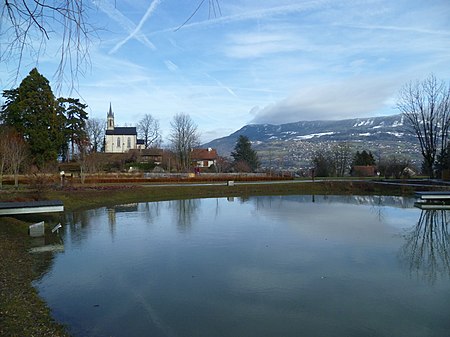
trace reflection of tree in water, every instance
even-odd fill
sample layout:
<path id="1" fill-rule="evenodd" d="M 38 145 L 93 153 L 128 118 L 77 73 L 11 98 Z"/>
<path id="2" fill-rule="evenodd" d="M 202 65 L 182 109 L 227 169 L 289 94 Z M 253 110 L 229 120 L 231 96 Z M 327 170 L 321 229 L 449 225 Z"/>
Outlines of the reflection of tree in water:
<path id="1" fill-rule="evenodd" d="M 263 210 L 265 209 L 272 208 L 272 198 L 270 195 L 269 197 L 263 198 L 255 198 L 255 206 L 257 211 Z"/>
<path id="2" fill-rule="evenodd" d="M 158 202 L 147 202 L 140 205 L 140 211 L 143 211 L 145 222 L 146 220 L 147 224 L 151 224 L 155 222 L 160 215 L 160 203 Z"/>
<path id="3" fill-rule="evenodd" d="M 371 198 L 371 202 L 370 204 L 371 208 L 371 213 L 375 214 L 379 222 L 381 222 L 383 221 L 385 217 L 383 213 L 384 208 L 385 206 L 382 198 L 380 197 L 382 196 L 374 196 L 372 197 Z"/>
<path id="4" fill-rule="evenodd" d="M 66 240 L 70 240 L 74 245 L 80 244 L 87 236 L 86 229 L 88 229 L 90 226 L 92 218 L 96 217 L 101 215 L 102 209 L 94 209 L 90 210 L 75 212 L 66 212 L 64 215 L 64 225 L 70 225 L 71 229 L 68 233 Z"/>
<path id="5" fill-rule="evenodd" d="M 112 208 L 107 208 L 108 220 L 108 222 L 110 230 L 111 235 L 114 237 L 116 228 L 116 213 L 114 209 Z"/>
<path id="6" fill-rule="evenodd" d="M 450 238 L 448 230 L 447 210 L 422 210 L 418 223 L 410 232 L 405 235 L 406 241 L 401 251 L 401 258 L 409 266 L 410 272 L 422 277 L 433 284 L 439 277 L 450 277 L 450 263 L 449 248 Z"/>
<path id="7" fill-rule="evenodd" d="M 249 201 L 250 200 L 250 196 L 246 195 L 244 195 L 240 197 L 239 200 L 241 204 L 243 204 Z"/>
<path id="8" fill-rule="evenodd" d="M 177 217 L 176 219 L 177 227 L 180 231 L 184 232 L 190 229 L 193 223 L 196 218 L 196 213 L 200 205 L 201 201 L 200 199 L 187 199 L 183 200 L 175 200 L 169 203 L 169 208 L 176 210 L 175 214 Z"/>

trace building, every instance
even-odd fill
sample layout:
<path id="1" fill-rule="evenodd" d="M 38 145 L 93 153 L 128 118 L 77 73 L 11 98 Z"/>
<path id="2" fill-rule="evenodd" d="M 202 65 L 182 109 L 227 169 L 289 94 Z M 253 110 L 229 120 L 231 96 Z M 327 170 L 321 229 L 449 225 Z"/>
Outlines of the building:
<path id="1" fill-rule="evenodd" d="M 144 149 L 144 141 L 137 138 L 137 134 L 136 127 L 115 127 L 114 118 L 114 114 L 112 110 L 111 104 L 110 103 L 109 111 L 107 115 L 107 125 L 105 135 L 105 152 L 110 153 L 123 153 L 133 149 Z"/>
<path id="2" fill-rule="evenodd" d="M 216 149 L 208 148 L 206 149 L 193 149 L 191 155 L 191 161 L 194 167 L 203 168 L 208 168 L 212 166 L 212 165 L 216 165 L 216 163 L 218 156 Z"/>
<path id="3" fill-rule="evenodd" d="M 164 151 L 162 149 L 154 148 L 150 148 L 148 149 L 144 149 L 139 151 L 139 154 L 141 158 L 141 162 L 146 163 L 154 163 L 159 166 L 162 162 L 163 155 Z"/>
<path id="4" fill-rule="evenodd" d="M 376 166 L 372 165 L 357 165 L 353 166 L 351 171 L 351 175 L 355 177 L 373 177 L 377 175 L 377 173 Z"/>

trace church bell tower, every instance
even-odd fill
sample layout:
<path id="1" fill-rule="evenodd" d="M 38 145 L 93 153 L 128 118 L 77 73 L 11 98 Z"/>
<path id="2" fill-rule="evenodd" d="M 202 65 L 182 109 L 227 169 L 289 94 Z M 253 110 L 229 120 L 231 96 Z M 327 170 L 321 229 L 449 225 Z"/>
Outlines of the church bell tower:
<path id="1" fill-rule="evenodd" d="M 107 115 L 107 130 L 114 130 L 114 115 L 112 111 L 111 102 L 110 104 L 109 111 Z"/>

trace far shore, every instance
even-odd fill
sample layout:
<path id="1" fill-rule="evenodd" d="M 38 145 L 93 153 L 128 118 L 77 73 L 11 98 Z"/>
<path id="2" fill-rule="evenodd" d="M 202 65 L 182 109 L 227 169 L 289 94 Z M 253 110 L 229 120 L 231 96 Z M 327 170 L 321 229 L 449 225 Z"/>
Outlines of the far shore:
<path id="1" fill-rule="evenodd" d="M 309 179 L 297 180 L 282 178 L 271 179 L 267 178 L 246 178 L 230 182 L 226 179 L 209 179 L 203 180 L 196 177 L 194 179 L 161 181 L 157 180 L 132 180 L 127 178 L 104 182 L 99 182 L 67 184 L 63 186 L 58 182 L 48 183 L 39 185 L 35 184 L 24 185 L 17 190 L 10 186 L 0 192 L 0 201 L 53 200 L 60 200 L 64 203 L 66 211 L 94 208 L 132 202 L 142 202 L 196 198 L 227 197 L 242 197 L 269 195 L 321 194 L 328 195 L 334 194 L 339 195 L 394 195 L 413 196 L 416 191 L 441 190 L 450 190 L 450 184 L 440 181 L 432 181 L 424 179 L 402 180 L 389 180 L 361 178 Z"/>

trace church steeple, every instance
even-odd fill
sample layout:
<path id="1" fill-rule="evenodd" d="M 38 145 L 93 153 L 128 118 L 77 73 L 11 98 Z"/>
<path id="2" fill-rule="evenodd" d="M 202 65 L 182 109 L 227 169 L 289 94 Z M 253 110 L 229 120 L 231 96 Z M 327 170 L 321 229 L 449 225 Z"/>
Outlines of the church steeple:
<path id="1" fill-rule="evenodd" d="M 114 130 L 114 115 L 112 111 L 112 106 L 110 101 L 109 113 L 108 111 L 107 118 L 107 130 Z"/>

